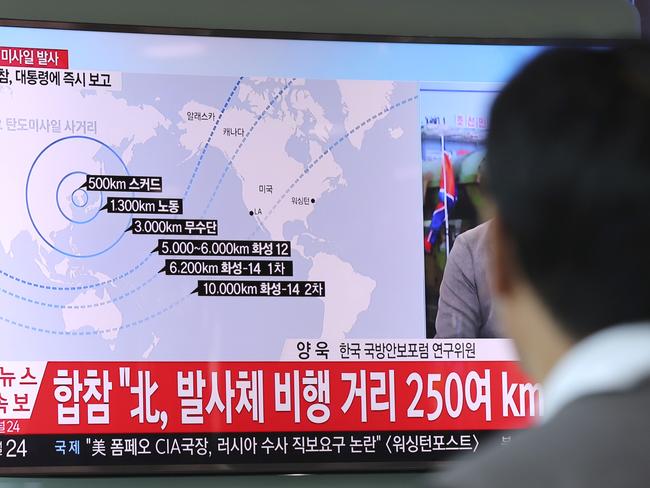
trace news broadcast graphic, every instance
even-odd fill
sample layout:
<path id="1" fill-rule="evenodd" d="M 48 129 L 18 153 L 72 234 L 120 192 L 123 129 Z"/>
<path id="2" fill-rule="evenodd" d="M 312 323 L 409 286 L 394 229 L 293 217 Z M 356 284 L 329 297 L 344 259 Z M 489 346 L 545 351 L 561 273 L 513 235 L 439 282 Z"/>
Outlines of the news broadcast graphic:
<path id="1" fill-rule="evenodd" d="M 541 407 L 539 386 L 529 384 L 512 360 L 480 360 L 477 356 L 507 357 L 509 344 L 480 345 L 475 342 L 459 340 L 446 344 L 430 341 L 386 343 L 368 341 L 344 343 L 335 359 L 329 360 L 329 347 L 323 340 L 313 344 L 321 359 L 268 362 L 5 362 L 0 371 L 3 395 L 0 405 L 4 466 L 97 466 L 151 464 L 272 463 L 364 461 L 434 461 L 456 451 L 475 452 L 490 430 L 510 431 L 528 426 Z M 295 344 L 298 359 L 313 347 L 311 342 L 300 341 Z M 344 359 L 357 349 L 364 359 Z"/>
<path id="2" fill-rule="evenodd" d="M 3 148 L 0 206 L 4 209 L 0 231 L 0 473 L 96 471 L 157 465 L 170 471 L 238 466 L 325 466 L 340 463 L 427 463 L 479 452 L 491 436 L 507 442 L 512 431 L 530 426 L 542 412 L 542 391 L 523 375 L 509 340 L 459 332 L 443 338 L 437 311 L 440 282 L 463 232 L 478 225 L 480 169 L 489 107 L 501 84 L 540 48 L 535 46 L 326 41 L 103 32 L 88 30 L 14 27 L 5 23 L 0 29 L 0 143 Z"/>
<path id="3" fill-rule="evenodd" d="M 422 154 L 426 307 L 427 311 L 427 337 L 449 337 L 449 320 L 469 320 L 463 315 L 474 315 L 475 327 L 460 327 L 453 333 L 454 337 L 476 338 L 481 337 L 502 337 L 501 330 L 482 334 L 481 319 L 469 310 L 453 310 L 449 313 L 443 309 L 438 319 L 442 280 L 449 256 L 457 237 L 485 222 L 484 207 L 485 198 L 481 190 L 481 176 L 485 155 L 484 141 L 487 133 L 490 106 L 502 85 L 498 83 L 473 82 L 459 83 L 421 83 L 420 100 L 421 109 L 420 116 Z M 478 289 L 484 284 L 474 281 L 472 293 L 482 295 Z M 486 270 L 482 269 L 466 269 L 470 277 L 474 271 L 482 275 L 486 275 Z M 483 259 L 486 250 L 472 249 Z M 456 266 L 452 266 L 449 273 L 460 273 Z M 473 243 L 473 247 L 485 245 L 482 241 Z M 452 291 L 462 296 L 462 291 L 456 288 Z M 485 290 L 486 301 L 490 293 Z"/>

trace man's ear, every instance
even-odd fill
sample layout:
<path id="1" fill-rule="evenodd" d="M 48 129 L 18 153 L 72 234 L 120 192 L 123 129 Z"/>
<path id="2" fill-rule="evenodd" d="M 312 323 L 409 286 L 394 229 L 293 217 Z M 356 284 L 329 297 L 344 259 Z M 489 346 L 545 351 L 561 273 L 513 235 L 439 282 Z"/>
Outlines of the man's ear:
<path id="1" fill-rule="evenodd" d="M 489 232 L 490 238 L 490 251 L 491 255 L 490 264 L 490 280 L 494 295 L 497 297 L 503 297 L 511 294 L 515 284 L 517 271 L 515 261 L 514 251 L 511 240 L 500 216 L 497 214 L 493 218 L 490 224 Z"/>

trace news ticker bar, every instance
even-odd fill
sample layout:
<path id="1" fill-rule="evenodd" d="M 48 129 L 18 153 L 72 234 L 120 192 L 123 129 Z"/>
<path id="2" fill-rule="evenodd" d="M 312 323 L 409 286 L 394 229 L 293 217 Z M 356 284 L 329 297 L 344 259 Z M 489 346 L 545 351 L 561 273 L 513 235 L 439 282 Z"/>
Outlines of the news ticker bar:
<path id="1" fill-rule="evenodd" d="M 381 431 L 359 432 L 318 432 L 306 433 L 294 432 L 205 434 L 201 433 L 182 434 L 38 435 L 0 435 L 0 475 L 3 468 L 21 468 L 72 466 L 167 465 L 185 465 L 287 463 L 433 461 L 447 459 L 459 453 L 475 454 L 491 443 L 508 444 L 515 431 L 459 430 L 455 431 Z"/>
<path id="2" fill-rule="evenodd" d="M 433 362 L 314 362 L 152 362 L 148 363 L 86 362 L 0 362 L 4 377 L 0 390 L 3 406 L 0 410 L 0 434 L 16 435 L 39 434 L 81 435 L 93 432 L 99 435 L 127 432 L 147 433 L 222 432 L 303 432 L 368 430 L 454 430 L 461 426 L 468 430 L 503 430 L 527 427 L 542 413 L 542 388 L 527 379 L 516 363 L 507 361 Z"/>

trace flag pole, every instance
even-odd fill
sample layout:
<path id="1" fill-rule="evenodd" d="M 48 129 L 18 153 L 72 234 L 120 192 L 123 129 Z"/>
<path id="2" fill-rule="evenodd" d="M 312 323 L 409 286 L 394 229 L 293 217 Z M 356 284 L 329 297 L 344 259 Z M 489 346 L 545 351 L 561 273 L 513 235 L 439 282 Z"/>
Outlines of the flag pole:
<path id="1" fill-rule="evenodd" d="M 442 188 L 444 184 L 443 204 L 444 208 L 445 234 L 446 254 L 447 258 L 450 252 L 449 245 L 449 230 L 448 207 L 447 200 L 448 193 L 447 177 L 445 157 L 445 147 L 444 134 L 441 134 L 441 162 L 442 166 L 441 181 L 440 187 Z"/>

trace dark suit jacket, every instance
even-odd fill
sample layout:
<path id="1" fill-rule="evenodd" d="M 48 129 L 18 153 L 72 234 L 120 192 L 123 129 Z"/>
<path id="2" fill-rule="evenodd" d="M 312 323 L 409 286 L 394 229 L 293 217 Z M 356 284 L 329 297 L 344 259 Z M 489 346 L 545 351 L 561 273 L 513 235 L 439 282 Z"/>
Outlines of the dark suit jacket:
<path id="1" fill-rule="evenodd" d="M 512 442 L 504 447 L 496 446 L 491 450 L 471 461 L 462 461 L 451 471 L 433 477 L 428 485 L 443 488 L 603 488 L 650 488 L 650 377 L 636 387 L 627 391 L 604 394 L 596 394 L 575 400 L 542 425 L 513 437 Z"/>

